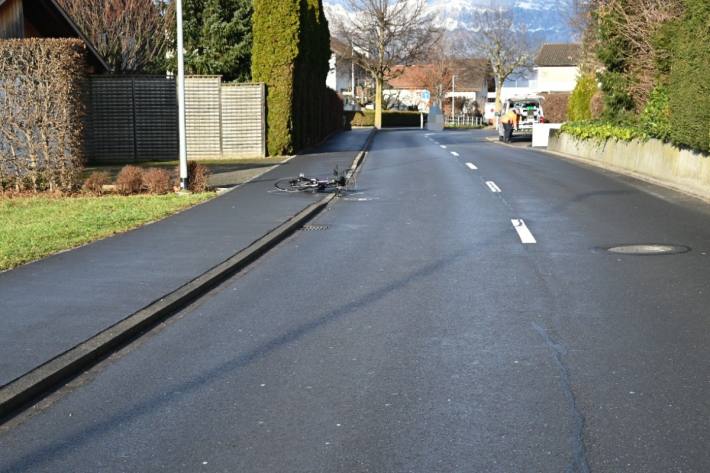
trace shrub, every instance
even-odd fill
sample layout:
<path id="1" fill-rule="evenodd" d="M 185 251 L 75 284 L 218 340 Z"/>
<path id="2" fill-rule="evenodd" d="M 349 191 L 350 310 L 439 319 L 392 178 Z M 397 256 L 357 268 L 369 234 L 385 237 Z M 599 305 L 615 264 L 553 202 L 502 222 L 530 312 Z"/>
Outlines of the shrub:
<path id="1" fill-rule="evenodd" d="M 629 75 L 619 72 L 615 72 L 607 71 L 599 75 L 604 102 L 603 115 L 607 120 L 621 122 L 629 118 L 634 110 L 634 102 L 629 92 L 630 82 L 632 79 Z"/>
<path id="2" fill-rule="evenodd" d="M 567 114 L 570 120 L 574 121 L 587 120 L 592 119 L 591 106 L 591 102 L 598 89 L 596 79 L 593 74 L 583 74 L 579 79 L 570 97 L 567 110 Z"/>
<path id="3" fill-rule="evenodd" d="M 172 190 L 172 177 L 170 173 L 164 169 L 156 168 L 149 168 L 143 172 L 142 180 L 143 188 L 152 194 L 166 194 Z"/>
<path id="4" fill-rule="evenodd" d="M 640 117 L 640 125 L 644 132 L 653 137 L 666 141 L 670 139 L 672 129 L 671 125 L 668 92 L 666 88 L 662 86 L 657 86 L 651 93 L 645 108 Z"/>
<path id="5" fill-rule="evenodd" d="M 710 4 L 705 0 L 685 0 L 687 11 L 681 22 L 674 38 L 668 91 L 670 118 L 672 125 L 669 137 L 677 144 L 691 147 L 706 152 L 710 152 L 710 80 L 710 27 Z"/>
<path id="6" fill-rule="evenodd" d="M 143 190 L 143 170 L 139 167 L 131 165 L 126 165 L 120 171 L 116 179 L 116 185 L 118 192 L 124 195 L 138 194 Z"/>
<path id="7" fill-rule="evenodd" d="M 592 97 L 590 104 L 590 108 L 591 118 L 594 120 L 599 120 L 602 116 L 604 112 L 604 96 L 602 91 L 597 91 Z"/>
<path id="8" fill-rule="evenodd" d="M 85 46 L 82 41 L 73 39 L 48 39 L 32 38 L 19 40 L 0 40 L 0 118 L 0 191 L 8 190 L 37 192 L 44 191 L 73 191 L 81 185 L 83 116 L 85 109 L 82 85 L 86 70 Z"/>
<path id="9" fill-rule="evenodd" d="M 544 97 L 543 107 L 544 111 L 544 117 L 547 122 L 554 123 L 559 123 L 567 121 L 568 117 L 567 109 L 568 109 L 570 98 L 570 93 L 544 93 L 540 95 Z"/>
<path id="10" fill-rule="evenodd" d="M 629 124 L 617 124 L 604 121 L 582 121 L 580 122 L 570 122 L 565 124 L 561 127 L 561 131 L 582 140 L 591 140 L 601 142 L 611 139 L 626 141 L 630 141 L 634 139 L 647 140 L 649 137 L 643 130 L 636 126 Z"/>
<path id="11" fill-rule="evenodd" d="M 87 178 L 84 182 L 82 189 L 84 192 L 99 195 L 103 193 L 103 186 L 111 183 L 111 177 L 109 173 L 104 171 L 93 171 Z"/>
<path id="12" fill-rule="evenodd" d="M 195 161 L 188 161 L 188 179 L 187 188 L 192 192 L 205 192 L 208 188 L 208 180 L 210 172 L 207 167 Z M 178 169 L 178 177 L 179 175 L 179 167 Z"/>
<path id="13" fill-rule="evenodd" d="M 420 127 L 420 112 L 396 111 L 383 111 L 382 118 L 383 127 Z M 375 114 L 375 110 L 364 110 L 356 112 L 345 112 L 345 120 L 352 126 L 374 126 Z"/>

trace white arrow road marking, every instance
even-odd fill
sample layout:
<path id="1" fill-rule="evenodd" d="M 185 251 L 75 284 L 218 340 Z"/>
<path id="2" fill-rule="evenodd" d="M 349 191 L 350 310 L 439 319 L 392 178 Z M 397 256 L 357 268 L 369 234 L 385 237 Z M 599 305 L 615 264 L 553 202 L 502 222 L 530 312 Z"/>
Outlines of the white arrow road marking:
<path id="1" fill-rule="evenodd" d="M 501 189 L 492 181 L 486 181 L 486 184 L 491 191 L 492 192 L 497 193 L 501 192 Z"/>
<path id="2" fill-rule="evenodd" d="M 459 157 L 460 156 L 459 153 L 452 151 L 451 150 L 451 154 L 456 157 Z"/>
<path id="3" fill-rule="evenodd" d="M 466 165 L 469 169 L 473 170 L 477 170 L 478 169 L 473 163 L 467 162 Z"/>
<path id="4" fill-rule="evenodd" d="M 535 244 L 536 240 L 529 229 L 525 223 L 522 219 L 512 219 L 511 221 L 520 239 L 523 244 Z"/>

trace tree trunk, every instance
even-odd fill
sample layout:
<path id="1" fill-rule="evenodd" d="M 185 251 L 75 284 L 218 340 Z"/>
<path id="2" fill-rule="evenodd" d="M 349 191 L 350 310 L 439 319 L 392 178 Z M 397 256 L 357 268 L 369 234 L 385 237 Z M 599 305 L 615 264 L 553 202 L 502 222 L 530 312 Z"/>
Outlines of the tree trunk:
<path id="1" fill-rule="evenodd" d="M 502 108 L 501 96 L 502 92 L 502 82 L 504 81 L 497 80 L 496 90 L 495 109 L 495 118 L 494 120 L 495 126 L 498 126 L 500 119 L 500 115 Z"/>
<path id="2" fill-rule="evenodd" d="M 382 128 L 382 113 L 383 81 L 383 77 L 377 77 L 376 80 L 375 106 L 375 128 L 380 129 Z"/>

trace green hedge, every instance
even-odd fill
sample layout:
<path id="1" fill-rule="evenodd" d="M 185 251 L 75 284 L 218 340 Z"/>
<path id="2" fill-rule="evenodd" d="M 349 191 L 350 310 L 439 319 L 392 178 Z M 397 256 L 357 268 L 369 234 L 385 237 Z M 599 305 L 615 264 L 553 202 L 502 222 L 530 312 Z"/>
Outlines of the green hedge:
<path id="1" fill-rule="evenodd" d="M 329 133 L 342 126 L 342 100 L 325 85 L 330 55 L 330 35 L 321 0 L 254 0 L 253 28 L 252 71 L 253 80 L 267 84 L 267 148 L 270 155 L 289 154 L 320 141 Z"/>
<path id="2" fill-rule="evenodd" d="M 300 14 L 301 4 L 300 0 L 254 0 L 253 4 L 254 10 L 252 18 L 253 37 L 252 56 L 252 79 L 256 82 L 264 82 L 267 86 L 267 146 L 269 155 L 291 154 L 294 150 L 293 136 L 294 110 L 294 92 L 295 70 L 294 65 L 299 53 L 299 40 L 301 27 Z"/>
<path id="3" fill-rule="evenodd" d="M 588 120 L 592 119 L 591 106 L 591 102 L 592 98 L 598 90 L 596 78 L 593 74 L 583 74 L 579 79 L 571 95 L 568 103 L 567 112 L 569 119 L 573 121 Z"/>
<path id="4" fill-rule="evenodd" d="M 639 127 L 629 124 L 617 124 L 601 120 L 597 121 L 589 121 L 569 122 L 562 125 L 561 131 L 583 140 L 591 140 L 599 142 L 603 142 L 609 139 L 614 139 L 624 141 L 630 141 L 634 139 L 645 140 L 651 137 Z"/>
<path id="5" fill-rule="evenodd" d="M 396 111 L 383 111 L 382 122 L 382 127 L 420 127 L 420 112 Z M 345 113 L 346 122 L 352 126 L 374 126 L 375 116 L 374 110 L 364 110 L 362 111 Z M 427 116 L 425 113 L 425 122 Z"/>
<path id="6" fill-rule="evenodd" d="M 671 70 L 668 89 L 668 98 L 671 124 L 670 137 L 673 142 L 706 152 L 710 152 L 710 3 L 706 0 L 686 0 L 686 14 L 675 29 L 672 49 Z"/>

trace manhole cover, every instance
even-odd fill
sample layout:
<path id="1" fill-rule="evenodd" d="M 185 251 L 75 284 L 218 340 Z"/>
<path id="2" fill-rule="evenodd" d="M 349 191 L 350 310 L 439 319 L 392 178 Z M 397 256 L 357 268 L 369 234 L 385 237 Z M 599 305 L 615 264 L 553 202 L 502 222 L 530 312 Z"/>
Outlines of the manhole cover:
<path id="1" fill-rule="evenodd" d="M 321 225 L 309 224 L 308 225 L 304 225 L 302 228 L 303 231 L 320 231 L 327 230 L 329 226 L 325 225 Z"/>
<path id="2" fill-rule="evenodd" d="M 624 245 L 608 248 L 609 252 L 618 254 L 639 255 L 660 255 L 685 253 L 691 250 L 689 247 L 680 245 L 656 244 L 637 244 L 633 245 Z"/>

